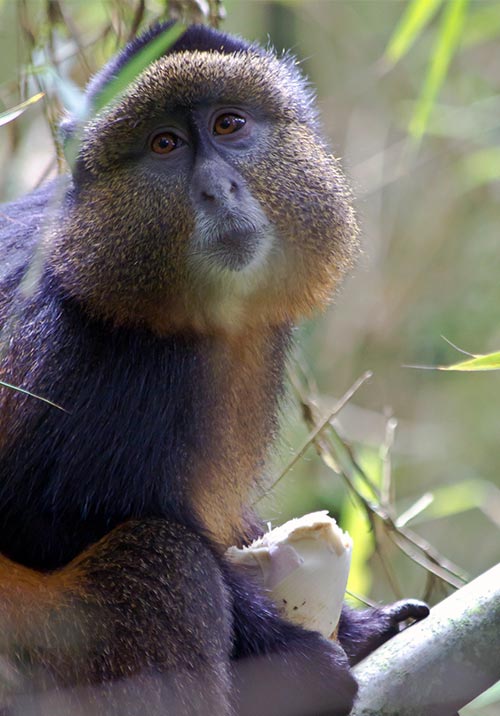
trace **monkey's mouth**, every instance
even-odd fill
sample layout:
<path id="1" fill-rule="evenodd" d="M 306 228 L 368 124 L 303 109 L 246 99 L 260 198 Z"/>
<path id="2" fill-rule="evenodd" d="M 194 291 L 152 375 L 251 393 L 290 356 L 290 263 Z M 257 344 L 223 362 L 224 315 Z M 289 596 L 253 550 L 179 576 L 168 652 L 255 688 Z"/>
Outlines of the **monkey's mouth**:
<path id="1" fill-rule="evenodd" d="M 267 226 L 256 226 L 248 223 L 231 226 L 226 224 L 223 228 L 199 226 L 194 237 L 195 250 L 191 253 L 197 264 L 201 263 L 209 272 L 224 273 L 230 272 L 241 273 L 262 265 L 272 242 L 272 233 Z"/>
<path id="2" fill-rule="evenodd" d="M 215 235 L 207 248 L 212 260 L 214 260 L 222 267 L 234 271 L 240 271 L 246 268 L 252 261 L 258 252 L 262 239 L 258 232 L 254 229 L 246 228 L 242 229 L 234 228 Z"/>

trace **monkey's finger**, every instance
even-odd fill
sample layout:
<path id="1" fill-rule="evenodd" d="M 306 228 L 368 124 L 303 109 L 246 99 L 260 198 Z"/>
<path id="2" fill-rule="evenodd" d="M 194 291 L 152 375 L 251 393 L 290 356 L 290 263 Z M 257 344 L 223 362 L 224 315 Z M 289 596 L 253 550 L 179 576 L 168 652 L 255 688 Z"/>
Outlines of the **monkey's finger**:
<path id="1" fill-rule="evenodd" d="M 383 609 L 383 610 L 389 618 L 391 623 L 395 627 L 408 620 L 419 621 L 427 617 L 430 612 L 429 606 L 424 602 L 414 599 L 408 599 L 399 601 Z"/>

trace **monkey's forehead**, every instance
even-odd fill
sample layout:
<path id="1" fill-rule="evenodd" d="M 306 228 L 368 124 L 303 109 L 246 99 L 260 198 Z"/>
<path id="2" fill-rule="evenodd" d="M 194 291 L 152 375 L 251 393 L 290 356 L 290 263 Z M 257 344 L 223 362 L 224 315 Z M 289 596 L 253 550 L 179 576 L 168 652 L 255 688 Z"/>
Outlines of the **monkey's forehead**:
<path id="1" fill-rule="evenodd" d="M 185 51 L 165 56 L 154 62 L 133 81 L 116 106 L 121 111 L 134 112 L 143 117 L 161 109 L 168 112 L 169 108 L 188 107 L 202 103 L 228 103 L 259 108 L 266 114 L 282 116 L 290 120 L 311 122 L 315 114 L 313 93 L 292 58 L 278 59 L 269 53 L 248 51 L 229 54 L 201 51 Z"/>

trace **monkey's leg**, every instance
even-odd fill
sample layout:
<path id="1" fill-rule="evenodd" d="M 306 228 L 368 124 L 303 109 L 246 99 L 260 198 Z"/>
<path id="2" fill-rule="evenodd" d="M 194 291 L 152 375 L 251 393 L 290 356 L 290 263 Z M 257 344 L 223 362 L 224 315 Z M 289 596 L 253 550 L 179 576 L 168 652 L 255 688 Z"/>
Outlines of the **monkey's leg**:
<path id="1" fill-rule="evenodd" d="M 234 625 L 235 640 L 233 655 L 234 693 L 236 697 L 235 711 L 238 716 L 313 716 L 345 716 L 350 713 L 357 690 L 356 682 L 350 672 L 348 660 L 344 651 L 337 643 L 326 640 L 316 632 L 308 631 L 280 618 L 275 607 L 243 573 L 237 573 L 229 566 L 224 578 L 233 595 Z"/>
<path id="2" fill-rule="evenodd" d="M 429 615 L 429 608 L 425 603 L 418 600 L 408 599 L 384 607 L 361 610 L 354 610 L 345 605 L 342 610 L 338 631 L 338 639 L 348 656 L 351 665 L 355 664 L 400 631 L 404 623 L 408 620 L 418 621 Z"/>
<path id="3" fill-rule="evenodd" d="M 0 614 L 3 652 L 16 664 L 24 680 L 19 689 L 21 695 L 11 700 L 12 713 L 32 713 L 21 706 L 27 701 L 35 703 L 42 714 L 89 714 L 187 716 L 214 714 L 229 715 L 229 656 L 231 648 L 231 608 L 219 566 L 210 549 L 200 537 L 181 526 L 164 520 L 151 519 L 123 524 L 60 571 L 44 575 L 22 567 L 2 558 L 0 565 Z"/>

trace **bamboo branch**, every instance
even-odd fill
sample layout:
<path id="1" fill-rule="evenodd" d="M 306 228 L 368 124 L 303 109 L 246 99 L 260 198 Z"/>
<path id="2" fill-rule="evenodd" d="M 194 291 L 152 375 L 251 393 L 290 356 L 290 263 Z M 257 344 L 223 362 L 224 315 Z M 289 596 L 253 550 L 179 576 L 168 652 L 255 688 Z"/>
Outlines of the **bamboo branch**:
<path id="1" fill-rule="evenodd" d="M 468 703 L 494 683 L 500 679 L 500 563 L 432 608 L 429 618 L 404 631 L 378 649 L 354 668 L 361 691 L 351 716 L 449 716 Z"/>

